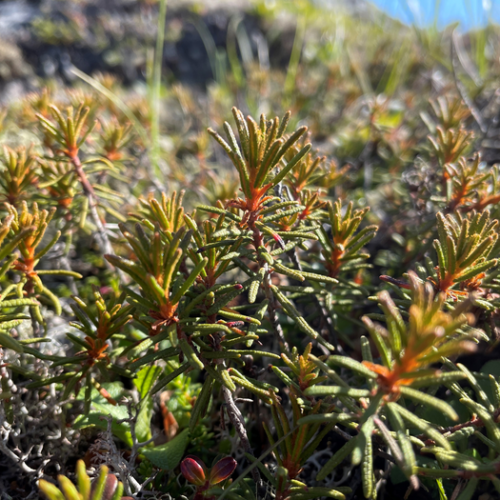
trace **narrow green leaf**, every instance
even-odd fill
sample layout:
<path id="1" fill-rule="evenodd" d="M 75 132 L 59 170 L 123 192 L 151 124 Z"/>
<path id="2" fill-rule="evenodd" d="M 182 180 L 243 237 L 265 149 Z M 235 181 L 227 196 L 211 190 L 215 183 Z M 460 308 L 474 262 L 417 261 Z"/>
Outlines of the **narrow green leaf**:
<path id="1" fill-rule="evenodd" d="M 190 363 L 184 363 L 172 372 L 162 377 L 155 385 L 151 390 L 150 395 L 153 395 L 168 384 L 170 382 L 174 380 L 178 376 L 184 372 L 190 367 Z"/>
<path id="2" fill-rule="evenodd" d="M 292 494 L 291 498 L 294 500 L 315 500 L 326 497 L 335 499 L 336 500 L 346 500 L 346 495 L 342 492 L 338 490 L 325 487 L 308 487 L 301 491 L 297 488 L 297 489 L 294 488 L 290 490 Z"/>
<path id="3" fill-rule="evenodd" d="M 488 433 L 488 436 L 494 441 L 495 445 L 496 451 L 500 453 L 500 429 L 497 424 L 492 417 L 485 407 L 467 398 L 463 398 L 459 401 L 469 408 L 470 411 L 477 414 L 484 424 Z"/>
<path id="4" fill-rule="evenodd" d="M 433 245 L 436 251 L 438 259 L 439 267 L 440 279 L 444 281 L 445 277 L 447 269 L 447 265 L 443 249 L 439 240 L 434 240 Z"/>
<path id="5" fill-rule="evenodd" d="M 47 496 L 49 500 L 66 500 L 64 496 L 60 490 L 54 485 L 40 478 L 39 485 L 39 489 Z"/>
<path id="6" fill-rule="evenodd" d="M 182 297 L 189 288 L 194 282 L 199 275 L 202 269 L 204 269 L 209 259 L 205 257 L 203 260 L 196 265 L 174 296 L 170 299 L 172 304 L 177 304 Z"/>
<path id="7" fill-rule="evenodd" d="M 328 358 L 327 363 L 346 368 L 356 372 L 361 375 L 367 378 L 374 379 L 378 378 L 376 374 L 367 368 L 361 363 L 351 358 L 345 356 L 333 355 Z"/>
<path id="8" fill-rule="evenodd" d="M 8 334 L 0 332 L 0 345 L 6 348 L 11 349 L 16 352 L 19 353 L 23 353 L 24 349 L 22 345 L 18 341 L 14 339 Z"/>
<path id="9" fill-rule="evenodd" d="M 472 477 L 467 483 L 465 487 L 457 498 L 457 500 L 471 500 L 477 488 L 479 481 L 479 479 L 475 477 Z"/>
<path id="10" fill-rule="evenodd" d="M 109 469 L 106 465 L 101 465 L 99 475 L 97 479 L 94 483 L 91 492 L 91 500 L 102 500 L 102 497 L 105 490 L 106 485 L 106 481 Z"/>
<path id="11" fill-rule="evenodd" d="M 352 397 L 354 398 L 369 397 L 371 391 L 367 389 L 360 389 L 338 386 L 334 386 L 316 385 L 311 387 L 310 387 L 304 391 L 305 394 L 311 396 L 336 396 L 340 395 Z"/>
<path id="12" fill-rule="evenodd" d="M 75 486 L 66 476 L 62 475 L 58 475 L 58 480 L 62 490 L 67 500 L 80 500 L 80 494 Z"/>
<path id="13" fill-rule="evenodd" d="M 460 276 L 455 279 L 455 282 L 461 282 L 467 280 L 476 276 L 479 274 L 484 272 L 493 267 L 497 265 L 497 259 L 484 262 L 477 265 L 460 274 Z"/>
<path id="14" fill-rule="evenodd" d="M 191 414 L 189 428 L 192 433 L 198 423 L 199 419 L 204 417 L 205 413 L 210 401 L 213 386 L 214 382 L 214 378 L 210 375 L 208 375 L 196 400 Z"/>
<path id="15" fill-rule="evenodd" d="M 426 434 L 429 438 L 433 440 L 446 449 L 452 449 L 448 441 L 438 430 L 433 427 L 428 423 L 419 418 L 411 412 L 405 408 L 396 403 L 388 403 L 394 411 L 395 411 L 405 420 L 410 424 L 422 432 Z"/>
<path id="16" fill-rule="evenodd" d="M 402 395 L 422 404 L 426 407 L 432 407 L 436 409 L 446 415 L 453 420 L 457 421 L 459 417 L 455 410 L 447 403 L 441 399 L 422 392 L 406 386 L 401 386 L 400 391 Z"/>
<path id="17" fill-rule="evenodd" d="M 193 368 L 203 370 L 204 366 L 203 362 L 199 358 L 185 337 L 179 339 L 179 346 L 188 360 Z"/>
<path id="18" fill-rule="evenodd" d="M 76 473 L 78 489 L 82 496 L 82 500 L 89 500 L 90 496 L 91 488 L 91 482 L 89 477 L 86 472 L 85 464 L 83 460 L 78 460 L 76 468 Z"/>
<path id="19" fill-rule="evenodd" d="M 372 439 L 373 423 L 373 419 L 367 421 L 361 430 L 360 439 L 364 439 L 365 443 L 363 453 L 363 457 L 361 465 L 362 478 L 363 492 L 366 499 L 372 498 L 375 485 L 375 480 L 373 472 L 373 444 Z"/>
<path id="20" fill-rule="evenodd" d="M 344 459 L 352 452 L 357 444 L 358 437 L 354 437 L 356 438 L 352 438 L 339 449 L 328 461 L 322 468 L 316 477 L 316 481 L 321 481 L 325 480 L 328 475 L 341 464 Z"/>

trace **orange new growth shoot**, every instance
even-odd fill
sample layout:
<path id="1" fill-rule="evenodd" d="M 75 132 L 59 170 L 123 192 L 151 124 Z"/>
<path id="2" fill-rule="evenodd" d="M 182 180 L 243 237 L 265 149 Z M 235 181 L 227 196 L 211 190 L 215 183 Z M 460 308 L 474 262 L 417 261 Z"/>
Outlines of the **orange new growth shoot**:
<path id="1" fill-rule="evenodd" d="M 224 128 L 228 142 L 212 129 L 207 130 L 224 149 L 232 161 L 239 175 L 240 185 L 244 198 L 239 197 L 228 201 L 226 206 L 238 208 L 244 212 L 240 225 L 252 228 L 257 220 L 261 217 L 259 213 L 272 196 L 268 195 L 269 190 L 281 182 L 285 177 L 305 156 L 309 151 L 312 145 L 308 144 L 295 153 L 293 146 L 306 131 L 308 127 L 299 127 L 288 139 L 284 136 L 290 116 L 289 111 L 280 122 L 279 118 L 269 121 L 262 115 L 258 124 L 250 115 L 245 118 L 239 109 L 233 108 L 233 114 L 236 124 L 241 145 L 238 144 L 230 125 L 226 121 Z M 296 154 L 285 156 L 292 151 Z M 271 175 L 275 169 L 275 176 Z"/>
<path id="2" fill-rule="evenodd" d="M 25 290 L 28 295 L 33 295 L 35 284 L 42 289 L 41 283 L 35 268 L 40 257 L 45 251 L 36 253 L 36 250 L 42 239 L 45 233 L 47 226 L 54 214 L 55 208 L 50 211 L 44 210 L 39 210 L 37 202 L 32 204 L 31 212 L 24 200 L 19 211 L 9 204 L 5 205 L 9 213 L 13 218 L 11 228 L 17 236 L 23 235 L 20 239 L 18 247 L 20 254 L 17 259 L 13 262 L 13 268 L 24 275 L 26 279 L 26 285 Z"/>
<path id="3" fill-rule="evenodd" d="M 178 304 L 172 304 L 167 297 L 166 302 L 160 305 L 160 310 L 159 312 L 151 310 L 149 314 L 152 318 L 156 320 L 150 327 L 150 337 L 158 334 L 163 326 L 168 326 L 179 321 L 176 315 Z"/>
<path id="4" fill-rule="evenodd" d="M 89 347 L 86 352 L 87 358 L 88 358 L 86 362 L 88 365 L 92 366 L 98 361 L 105 360 L 108 364 L 110 360 L 108 356 L 105 352 L 108 348 L 108 344 L 106 340 L 99 338 L 94 339 L 86 335 L 85 340 Z"/>
<path id="5" fill-rule="evenodd" d="M 474 316 L 462 313 L 469 304 L 467 300 L 461 303 L 450 313 L 443 312 L 442 308 L 446 297 L 444 293 L 436 295 L 430 282 L 422 283 L 415 274 L 409 272 L 410 286 L 413 292 L 413 303 L 409 310 L 409 325 L 405 324 L 396 306 L 386 291 L 381 292 L 378 297 L 387 320 L 388 330 L 373 322 L 367 317 L 362 318 L 380 351 L 383 365 L 362 361 L 365 366 L 378 375 L 378 391 L 384 392 L 386 401 L 394 401 L 399 398 L 401 386 L 410 385 L 420 378 L 437 374 L 437 370 L 428 369 L 429 365 L 438 361 L 442 358 L 465 352 L 472 352 L 476 345 L 471 341 L 457 339 L 455 333 L 463 324 L 472 323 Z"/>

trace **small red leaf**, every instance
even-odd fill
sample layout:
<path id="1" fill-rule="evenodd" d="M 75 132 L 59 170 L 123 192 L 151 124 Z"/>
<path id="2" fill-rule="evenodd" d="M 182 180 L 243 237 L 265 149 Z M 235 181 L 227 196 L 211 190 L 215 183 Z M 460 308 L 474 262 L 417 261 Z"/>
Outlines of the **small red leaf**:
<path id="1" fill-rule="evenodd" d="M 225 457 L 215 464 L 211 470 L 209 480 L 210 485 L 214 485 L 219 483 L 223 481 L 229 477 L 234 471 L 238 463 L 231 457 Z"/>
<path id="2" fill-rule="evenodd" d="M 195 457 L 186 457 L 181 463 L 181 471 L 184 477 L 191 483 L 198 486 L 202 486 L 206 483 L 205 468 L 203 462 L 199 459 Z"/>

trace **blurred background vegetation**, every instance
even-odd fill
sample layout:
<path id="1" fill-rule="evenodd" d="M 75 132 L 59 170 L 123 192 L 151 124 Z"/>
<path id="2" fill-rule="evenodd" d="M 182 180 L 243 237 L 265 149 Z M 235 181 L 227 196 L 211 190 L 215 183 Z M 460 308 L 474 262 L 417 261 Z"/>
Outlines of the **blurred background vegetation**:
<path id="1" fill-rule="evenodd" d="M 497 90 L 500 48 L 499 27 L 494 23 L 496 4 L 481 18 L 470 15 L 466 18 L 492 21 L 468 31 L 455 24 L 443 27 L 440 13 L 449 12 L 450 2 L 435 2 L 423 25 L 415 20 L 415 2 L 378 2 L 388 13 L 368 2 L 255 0 L 199 2 L 179 0 L 169 2 L 117 0 L 113 2 L 44 0 L 40 2 L 0 2 L 1 43 L 0 48 L 0 101 L 4 106 L 1 140 L 18 144 L 20 136 L 28 146 L 34 139 L 16 118 L 19 106 L 26 106 L 25 96 L 47 85 L 46 101 L 69 90 L 64 102 L 92 102 L 95 94 L 119 111 L 132 126 L 131 131 L 142 154 L 140 163 L 129 164 L 134 196 L 159 188 L 188 190 L 184 201 L 230 199 L 236 188 L 236 177 L 209 140 L 205 129 L 227 119 L 233 105 L 254 116 L 280 114 L 289 109 L 295 125 L 307 125 L 314 145 L 331 160 L 330 175 L 340 178 L 334 196 L 355 200 L 359 206 L 371 205 L 370 219 L 382 227 L 375 242 L 374 262 L 384 273 L 395 275 L 403 272 L 404 255 L 413 250 L 417 236 L 401 215 L 419 216 L 407 210 L 409 204 L 422 216 L 430 208 L 413 206 L 405 193 L 408 186 L 416 192 L 428 172 L 424 160 L 430 146 L 425 137 L 437 127 L 429 100 L 461 98 L 473 106 L 465 119 L 481 132 L 477 137 L 485 161 L 492 165 L 498 158 L 497 117 L 500 102 Z M 458 19 L 465 12 L 477 12 L 478 2 L 453 2 Z M 224 172 L 224 183 L 215 182 L 215 173 Z M 421 2 L 421 12 L 429 12 L 429 2 Z M 43 96 L 36 105 L 43 107 Z M 407 17 L 413 12 L 414 23 Z"/>
<path id="2" fill-rule="evenodd" d="M 500 160 L 500 32 L 497 2 L 354 1 L 215 0 L 202 2 L 183 0 L 44 0 L 0 2 L 0 143 L 10 147 L 26 146 L 39 155 L 45 145 L 35 113 L 47 118 L 50 104 L 78 107 L 82 101 L 99 123 L 85 145 L 87 157 L 97 154 L 114 168 L 90 171 L 107 223 L 107 228 L 118 252 L 123 250 L 117 223 L 127 221 L 126 213 L 144 211 L 149 193 L 185 191 L 184 202 L 187 212 L 200 202 L 211 205 L 234 198 L 238 189 L 238 175 L 207 132 L 209 126 L 219 131 L 224 120 L 231 121 L 231 108 L 236 105 L 245 114 L 274 116 L 292 110 L 290 130 L 306 124 L 315 154 L 326 157 L 314 186 L 325 190 L 325 200 L 351 202 L 356 210 L 370 206 L 365 223 L 379 226 L 378 234 L 367 245 L 373 271 L 361 270 L 352 280 L 373 292 L 380 286 L 379 274 L 399 278 L 431 248 L 437 210 L 449 210 L 447 195 L 438 183 L 437 165 L 442 163 L 443 145 L 428 140 L 428 136 L 436 137 L 438 123 L 448 129 L 466 126 L 467 147 L 457 155 L 481 152 L 481 173 Z M 82 231 L 75 243 L 68 240 L 59 253 L 70 256 L 73 270 L 84 276 L 77 289 L 83 300 L 92 298 L 94 284 L 104 293 L 118 289 L 116 276 L 111 273 L 91 236 L 94 228 L 78 221 L 84 211 L 77 198 L 69 215 Z M 361 314 L 379 309 L 364 297 L 336 310 L 336 325 L 349 352 L 359 355 L 359 336 L 365 331 L 360 321 Z M 166 388 L 179 395 L 162 404 L 172 412 L 182 429 L 200 387 L 184 374 Z M 60 296 L 65 318 L 46 315 L 52 338 L 58 340 L 67 329 L 68 305 L 74 282 L 49 278 L 48 287 Z M 487 365 L 498 376 L 498 341 L 500 327 L 492 320 L 488 346 L 467 365 L 477 371 Z M 234 452 L 230 438 L 217 441 L 205 426 L 191 441 L 189 450 L 202 454 L 218 446 L 221 454 Z M 403 478 L 394 477 L 387 494 L 404 495 Z M 60 171 L 40 163 L 47 179 L 60 179 Z M 17 204 L 27 192 L 35 200 L 35 183 L 28 180 Z M 493 219 L 499 217 L 498 202 L 490 207 Z M 63 205 L 66 200 L 55 191 L 50 194 Z M 430 498 L 421 490 L 410 498 Z M 434 483 L 433 498 L 443 498 Z M 85 454 L 85 443 L 79 442 L 79 453 Z"/>

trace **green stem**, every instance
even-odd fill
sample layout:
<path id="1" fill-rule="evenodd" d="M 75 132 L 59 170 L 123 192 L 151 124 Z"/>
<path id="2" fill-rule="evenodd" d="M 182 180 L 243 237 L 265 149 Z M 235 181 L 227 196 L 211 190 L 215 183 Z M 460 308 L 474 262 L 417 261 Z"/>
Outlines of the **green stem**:
<path id="1" fill-rule="evenodd" d="M 294 90 L 296 81 L 296 77 L 304 40 L 307 19 L 306 16 L 301 16 L 297 18 L 297 22 L 295 36 L 291 54 L 284 86 L 284 96 L 283 109 L 287 109 L 290 105 L 291 96 Z"/>
<path id="2" fill-rule="evenodd" d="M 162 69 L 163 51 L 165 35 L 165 26 L 167 7 L 167 0 L 160 0 L 160 4 L 158 18 L 156 46 L 154 56 L 153 79 L 150 105 L 151 115 L 151 158 L 153 170 L 157 176 L 161 173 L 159 169 L 159 158 L 160 150 L 159 146 L 160 124 L 160 96 Z"/>

